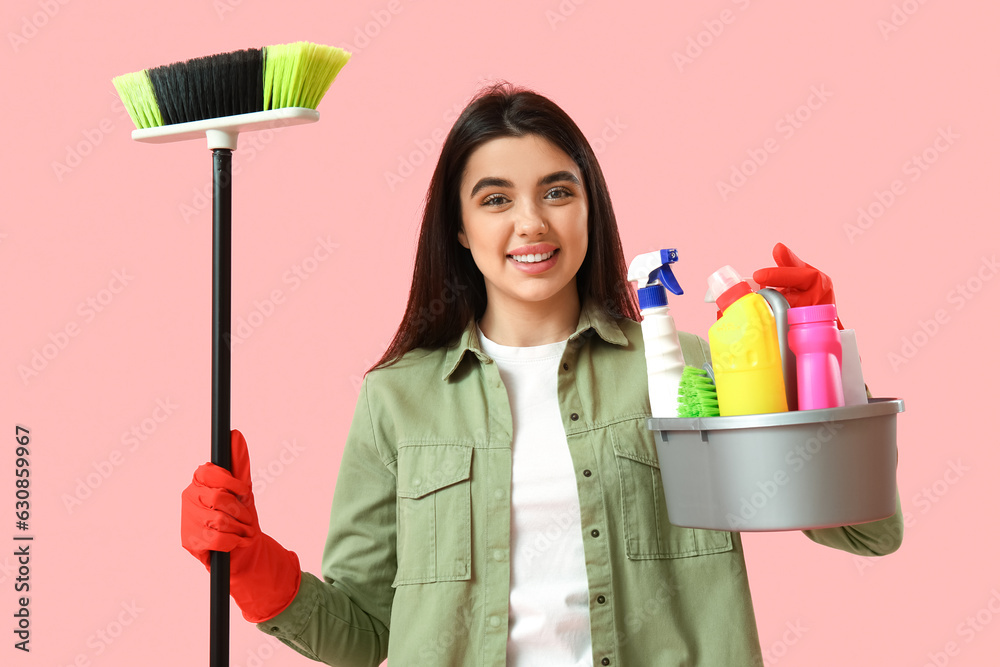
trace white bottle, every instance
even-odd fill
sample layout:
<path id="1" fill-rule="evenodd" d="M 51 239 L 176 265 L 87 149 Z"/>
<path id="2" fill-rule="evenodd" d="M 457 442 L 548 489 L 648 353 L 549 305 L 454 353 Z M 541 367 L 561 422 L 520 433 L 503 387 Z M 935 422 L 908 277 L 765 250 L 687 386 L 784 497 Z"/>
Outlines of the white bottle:
<path id="1" fill-rule="evenodd" d="M 855 329 L 840 330 L 842 350 L 842 383 L 845 401 L 845 405 L 866 405 L 868 402 L 866 386 L 863 377 Z"/>
<path id="2" fill-rule="evenodd" d="M 636 256 L 629 266 L 628 280 L 638 282 L 638 297 L 642 318 L 641 326 L 645 350 L 651 413 L 653 418 L 676 418 L 678 413 L 678 390 L 684 366 L 684 360 L 674 320 L 670 314 L 667 299 L 667 289 L 678 295 L 684 293 L 672 272 L 669 265 L 678 260 L 676 249 L 665 249 Z"/>

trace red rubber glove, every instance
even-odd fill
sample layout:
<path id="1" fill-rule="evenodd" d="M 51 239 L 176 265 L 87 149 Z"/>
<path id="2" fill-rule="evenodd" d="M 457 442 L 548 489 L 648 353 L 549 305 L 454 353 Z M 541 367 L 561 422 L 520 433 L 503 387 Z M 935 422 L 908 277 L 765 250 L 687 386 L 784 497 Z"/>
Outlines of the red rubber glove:
<path id="1" fill-rule="evenodd" d="M 230 552 L 230 593 L 247 621 L 258 623 L 274 617 L 291 603 L 298 591 L 301 580 L 301 572 L 297 554 L 287 550 L 260 530 L 252 492 L 250 461 L 246 441 L 237 429 L 231 432 L 232 473 L 210 462 L 200 466 L 194 474 L 192 483 L 182 492 L 181 539 L 183 547 L 202 562 L 206 568 L 210 567 L 210 550 Z"/>
<path id="2" fill-rule="evenodd" d="M 763 286 L 772 287 L 784 295 L 790 307 L 795 307 L 828 304 L 836 304 L 832 281 L 827 275 L 803 261 L 782 243 L 776 243 L 772 253 L 777 266 L 758 270 L 753 273 L 753 280 Z M 842 327 L 838 318 L 838 326 Z"/>

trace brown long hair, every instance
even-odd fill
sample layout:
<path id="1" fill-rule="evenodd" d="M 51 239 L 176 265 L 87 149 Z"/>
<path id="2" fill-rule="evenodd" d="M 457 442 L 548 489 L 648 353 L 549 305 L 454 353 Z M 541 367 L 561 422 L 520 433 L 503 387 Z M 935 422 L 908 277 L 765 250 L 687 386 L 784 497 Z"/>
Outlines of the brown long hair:
<path id="1" fill-rule="evenodd" d="M 475 264 L 470 251 L 457 242 L 462 223 L 459 192 L 461 179 L 470 155 L 481 145 L 495 138 L 538 135 L 555 144 L 576 162 L 582 174 L 588 203 L 588 250 L 576 277 L 580 302 L 593 301 L 613 318 L 639 319 L 637 302 L 627 280 L 627 273 L 616 220 L 605 180 L 593 150 L 578 127 L 563 110 L 547 98 L 532 91 L 503 82 L 482 89 L 459 116 L 444 143 L 427 193 L 406 312 L 388 349 L 372 370 L 395 362 L 411 349 L 444 347 L 455 340 L 473 318 L 478 320 L 485 312 L 487 298 L 483 276 Z"/>

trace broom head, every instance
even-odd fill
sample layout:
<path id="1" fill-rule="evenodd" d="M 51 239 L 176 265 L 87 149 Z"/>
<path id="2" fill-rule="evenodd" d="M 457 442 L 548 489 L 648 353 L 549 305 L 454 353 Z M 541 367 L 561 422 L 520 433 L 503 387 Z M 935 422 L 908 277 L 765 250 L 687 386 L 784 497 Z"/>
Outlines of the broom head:
<path id="1" fill-rule="evenodd" d="M 298 108 L 315 110 L 337 75 L 352 55 L 343 49 L 306 42 L 296 43 L 244 50 L 193 59 L 115 77 L 113 83 L 137 129 L 146 129 L 287 108 Z"/>

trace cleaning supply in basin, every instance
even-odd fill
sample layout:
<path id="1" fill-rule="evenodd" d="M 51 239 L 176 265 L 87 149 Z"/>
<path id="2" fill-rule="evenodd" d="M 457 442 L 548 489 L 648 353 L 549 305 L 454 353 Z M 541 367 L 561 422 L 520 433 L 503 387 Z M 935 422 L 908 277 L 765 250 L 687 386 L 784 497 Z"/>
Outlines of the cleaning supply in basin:
<path id="1" fill-rule="evenodd" d="M 679 296 L 683 292 L 669 265 L 678 261 L 677 249 L 664 249 L 636 256 L 629 266 L 628 280 L 638 283 L 638 299 L 642 317 L 641 328 L 644 341 L 651 412 L 654 418 L 672 418 L 677 416 L 678 402 L 678 391 L 684 366 L 684 361 L 675 323 L 669 312 L 667 290 Z"/>
<path id="2" fill-rule="evenodd" d="M 762 288 L 756 292 L 767 301 L 775 320 L 779 349 L 781 354 L 787 406 L 788 411 L 798 410 L 796 370 L 795 356 L 788 345 L 787 337 L 788 333 L 788 324 L 787 315 L 789 308 L 788 302 L 785 296 L 777 290 L 770 288 Z"/>
<path id="3" fill-rule="evenodd" d="M 705 369 L 688 366 L 684 366 L 678 392 L 678 418 L 694 418 L 720 416 L 716 389 L 714 383 Z"/>
<path id="4" fill-rule="evenodd" d="M 788 324 L 788 343 L 796 358 L 796 367 L 798 406 L 800 410 L 833 408 L 844 406 L 844 396 L 842 384 L 842 347 L 837 322 L 836 306 L 832 304 L 824 304 L 791 308 L 787 312 Z"/>
<path id="5" fill-rule="evenodd" d="M 753 291 L 734 268 L 726 265 L 708 277 L 709 297 L 714 300 L 723 315 L 709 328 L 709 340 L 721 416 L 768 413 L 788 411 L 780 350 L 774 317 L 765 299 Z"/>
<path id="6" fill-rule="evenodd" d="M 839 331 L 842 350 L 842 383 L 845 405 L 864 405 L 868 403 L 867 391 L 863 376 L 856 334 L 855 329 L 844 329 Z"/>

